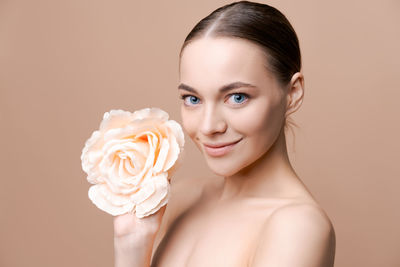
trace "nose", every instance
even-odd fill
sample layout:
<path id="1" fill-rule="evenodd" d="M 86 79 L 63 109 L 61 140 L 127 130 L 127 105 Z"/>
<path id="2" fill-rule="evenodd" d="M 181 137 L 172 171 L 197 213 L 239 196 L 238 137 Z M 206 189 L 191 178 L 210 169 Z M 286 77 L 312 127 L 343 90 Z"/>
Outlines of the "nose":
<path id="1" fill-rule="evenodd" d="M 206 136 L 210 136 L 218 133 L 222 133 L 226 132 L 227 124 L 223 115 L 218 110 L 218 109 L 213 106 L 212 106 L 210 102 L 209 105 L 206 105 L 203 111 L 202 117 L 200 123 L 199 121 L 200 126 L 200 130 L 202 134 Z"/>

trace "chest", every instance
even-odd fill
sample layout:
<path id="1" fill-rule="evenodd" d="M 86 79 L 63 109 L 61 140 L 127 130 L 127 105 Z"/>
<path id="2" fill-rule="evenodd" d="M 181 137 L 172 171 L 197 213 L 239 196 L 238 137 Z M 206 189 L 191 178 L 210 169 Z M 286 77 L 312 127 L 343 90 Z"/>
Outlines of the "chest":
<path id="1" fill-rule="evenodd" d="M 198 234 L 191 242 L 191 249 L 186 256 L 186 264 L 193 267 L 202 266 L 207 262 L 207 266 L 222 266 L 243 267 L 248 266 L 248 262 L 257 242 L 257 235 L 261 224 L 256 221 L 247 221 L 246 218 L 241 218 L 237 217 L 229 220 L 212 221 L 203 225 Z"/>
<path id="2" fill-rule="evenodd" d="M 270 212 L 265 208 L 262 213 L 257 209 L 245 209 L 233 206 L 223 206 L 219 207 L 207 207 L 185 214 L 174 222 L 168 230 L 155 253 L 152 266 L 162 267 L 175 266 L 173 267 L 187 266 L 191 267 L 204 266 L 211 266 L 243 267 L 247 266 L 251 256 L 255 249 L 258 242 L 258 235 Z"/>

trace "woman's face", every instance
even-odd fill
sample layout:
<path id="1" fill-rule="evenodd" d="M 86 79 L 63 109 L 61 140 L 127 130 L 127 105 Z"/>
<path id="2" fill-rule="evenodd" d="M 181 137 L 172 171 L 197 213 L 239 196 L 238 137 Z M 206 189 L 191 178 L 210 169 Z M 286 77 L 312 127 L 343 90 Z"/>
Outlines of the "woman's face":
<path id="1" fill-rule="evenodd" d="M 280 87 L 275 78 L 265 67 L 265 56 L 257 45 L 243 39 L 225 38 L 204 38 L 196 40 L 186 46 L 182 54 L 180 65 L 180 84 L 178 88 L 182 99 L 181 112 L 183 127 L 187 133 L 204 155 L 208 165 L 214 173 L 226 177 L 234 174 L 255 161 L 268 151 L 276 140 L 284 124 L 286 108 L 286 92 L 284 88 Z"/>

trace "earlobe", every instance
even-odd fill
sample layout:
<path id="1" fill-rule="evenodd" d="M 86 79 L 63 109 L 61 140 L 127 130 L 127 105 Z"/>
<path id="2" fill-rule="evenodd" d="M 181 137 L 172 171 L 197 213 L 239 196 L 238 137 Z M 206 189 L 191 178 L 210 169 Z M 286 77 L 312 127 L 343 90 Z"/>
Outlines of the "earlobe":
<path id="1" fill-rule="evenodd" d="M 304 93 L 304 77 L 302 73 L 300 72 L 296 72 L 292 77 L 291 82 L 290 80 L 287 96 L 287 100 L 286 117 L 293 113 L 299 109 L 303 101 Z"/>

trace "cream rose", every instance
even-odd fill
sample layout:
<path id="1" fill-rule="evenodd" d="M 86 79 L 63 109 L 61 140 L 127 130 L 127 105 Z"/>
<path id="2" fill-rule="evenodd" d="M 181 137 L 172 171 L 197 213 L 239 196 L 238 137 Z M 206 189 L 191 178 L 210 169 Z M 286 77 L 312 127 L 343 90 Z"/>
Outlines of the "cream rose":
<path id="1" fill-rule="evenodd" d="M 146 108 L 132 112 L 120 110 L 112 110 L 104 114 L 99 130 L 94 131 L 91 136 L 85 143 L 81 156 L 82 168 L 87 174 L 87 180 L 94 185 L 89 188 L 88 195 L 91 201 L 100 209 L 112 215 L 119 215 L 129 212 L 134 212 L 140 218 L 153 214 L 168 202 L 170 188 L 168 172 L 175 163 L 184 145 L 184 135 L 181 127 L 176 121 L 168 119 L 169 115 L 164 111 L 158 108 Z"/>

